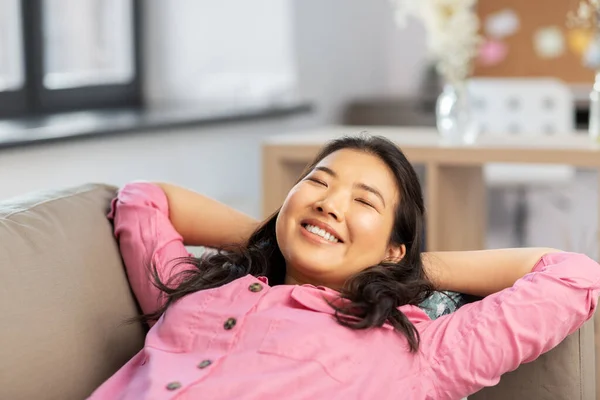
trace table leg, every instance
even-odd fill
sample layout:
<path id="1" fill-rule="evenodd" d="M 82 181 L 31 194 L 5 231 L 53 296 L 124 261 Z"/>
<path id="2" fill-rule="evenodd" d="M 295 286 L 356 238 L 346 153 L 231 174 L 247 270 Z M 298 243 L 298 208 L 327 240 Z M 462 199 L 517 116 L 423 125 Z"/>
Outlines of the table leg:
<path id="1" fill-rule="evenodd" d="M 596 399 L 600 400 L 600 331 L 600 312 L 596 311 L 596 312 L 593 318 L 594 332 L 595 353 L 596 385 Z M 597 246 L 595 252 L 596 261 L 600 260 L 600 201 L 597 201 L 597 205 L 598 209 L 596 218 L 597 218 L 596 232 L 597 236 Z M 598 199 L 600 199 L 600 171 L 598 171 L 598 183 L 597 187 L 598 195 Z"/>
<path id="2" fill-rule="evenodd" d="M 597 382 L 600 377 L 600 313 L 596 312 L 593 318 L 594 341 L 595 369 L 596 382 Z M 600 400 L 600 385 L 596 384 L 596 390 L 595 392 L 597 400 Z M 584 352 L 588 352 L 591 350 L 586 348 L 584 349 L 580 349 Z"/>
<path id="3" fill-rule="evenodd" d="M 486 220 L 486 189 L 481 166 L 447 166 L 434 163 L 426 164 L 426 174 L 425 193 L 427 217 L 426 230 L 427 251 L 433 251 L 481 250 L 485 248 Z"/>

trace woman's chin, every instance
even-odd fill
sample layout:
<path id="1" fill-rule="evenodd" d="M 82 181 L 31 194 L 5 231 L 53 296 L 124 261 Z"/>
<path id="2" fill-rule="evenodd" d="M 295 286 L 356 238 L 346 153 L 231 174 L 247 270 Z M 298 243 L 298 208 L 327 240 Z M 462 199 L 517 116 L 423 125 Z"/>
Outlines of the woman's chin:
<path id="1" fill-rule="evenodd" d="M 295 274 L 296 275 L 304 277 L 303 281 L 307 281 L 316 286 L 331 286 L 324 283 L 334 281 L 340 269 L 335 267 L 340 263 L 332 262 L 327 262 L 323 257 L 313 257 L 306 254 L 300 254 L 287 262 L 288 268 L 288 274 L 290 269 L 294 270 Z"/>

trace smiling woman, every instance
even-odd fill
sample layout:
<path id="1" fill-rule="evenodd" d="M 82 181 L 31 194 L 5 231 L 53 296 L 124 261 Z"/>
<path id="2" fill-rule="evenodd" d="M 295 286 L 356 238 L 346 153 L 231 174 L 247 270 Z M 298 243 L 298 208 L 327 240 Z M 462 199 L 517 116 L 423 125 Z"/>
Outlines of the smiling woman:
<path id="1" fill-rule="evenodd" d="M 281 208 L 261 224 L 208 198 L 167 184 L 132 183 L 121 189 L 110 214 L 132 288 L 147 319 L 153 325 L 140 352 L 91 396 L 95 399 L 177 398 L 248 399 L 364 398 L 375 399 L 457 399 L 498 383 L 501 375 L 553 348 L 593 315 L 600 289 L 600 267 L 586 256 L 558 252 L 551 249 L 524 249 L 420 254 L 425 210 L 419 181 L 409 162 L 395 145 L 382 137 L 360 136 L 340 138 L 326 145 L 289 193 Z M 486 297 L 432 321 L 419 306 L 435 289 L 461 291 Z M 209 245 L 220 250 L 196 259 L 185 250 L 184 244 Z"/>

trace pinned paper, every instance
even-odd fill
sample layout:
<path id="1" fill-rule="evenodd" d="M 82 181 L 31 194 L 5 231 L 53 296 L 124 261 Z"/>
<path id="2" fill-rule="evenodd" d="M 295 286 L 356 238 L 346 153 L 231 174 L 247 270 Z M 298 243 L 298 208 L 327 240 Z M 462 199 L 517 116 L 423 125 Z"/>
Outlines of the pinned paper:
<path id="1" fill-rule="evenodd" d="M 520 26 L 520 20 L 518 14 L 511 9 L 507 9 L 491 14 L 486 19 L 484 25 L 484 29 L 487 36 L 497 39 L 500 39 L 515 34 L 518 30 Z"/>
<path id="2" fill-rule="evenodd" d="M 592 40 L 593 34 L 591 30 L 581 29 L 571 29 L 567 35 L 567 39 L 570 50 L 574 53 L 579 56 L 583 56 L 587 50 Z"/>
<path id="3" fill-rule="evenodd" d="M 481 65 L 486 66 L 492 66 L 500 64 L 507 56 L 508 52 L 508 46 L 503 42 L 496 40 L 486 40 L 480 48 L 478 60 Z"/>
<path id="4" fill-rule="evenodd" d="M 534 49 L 539 57 L 548 59 L 559 57 L 564 54 L 566 45 L 565 44 L 565 39 L 561 29 L 556 26 L 549 26 L 537 30 L 534 35 L 533 40 Z"/>
<path id="5" fill-rule="evenodd" d="M 600 43 L 598 40 L 594 40 L 589 43 L 584 55 L 583 62 L 585 66 L 592 69 L 596 69 L 600 68 Z"/>

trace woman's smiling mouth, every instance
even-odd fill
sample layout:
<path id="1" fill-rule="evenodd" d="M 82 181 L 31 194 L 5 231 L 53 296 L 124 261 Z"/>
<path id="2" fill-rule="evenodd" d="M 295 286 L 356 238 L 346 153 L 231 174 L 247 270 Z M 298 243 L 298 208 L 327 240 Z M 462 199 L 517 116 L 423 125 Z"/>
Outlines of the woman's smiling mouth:
<path id="1" fill-rule="evenodd" d="M 308 234 L 323 241 L 331 243 L 338 243 L 342 242 L 335 234 L 317 226 L 309 223 L 302 223 L 302 232 Z"/>

